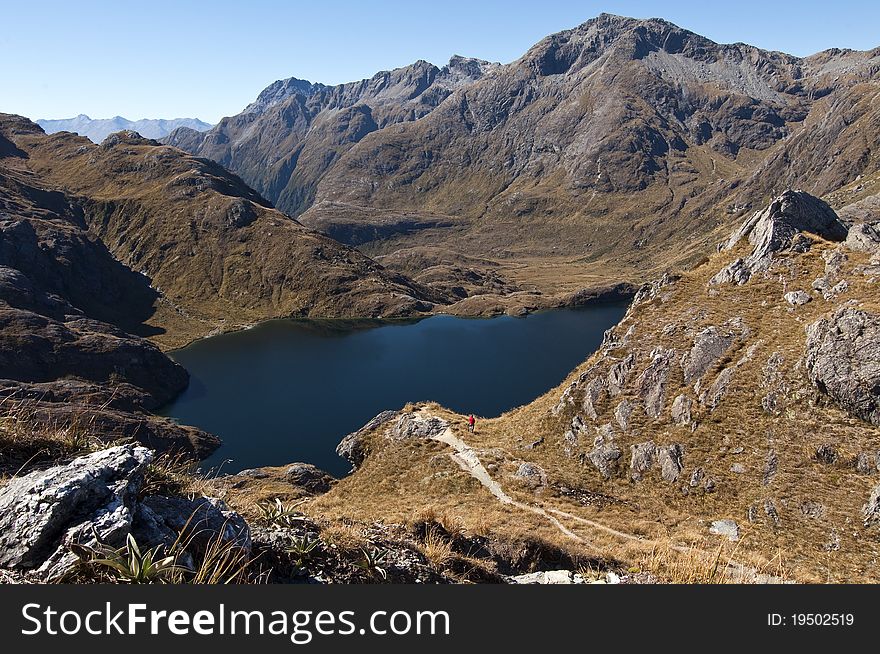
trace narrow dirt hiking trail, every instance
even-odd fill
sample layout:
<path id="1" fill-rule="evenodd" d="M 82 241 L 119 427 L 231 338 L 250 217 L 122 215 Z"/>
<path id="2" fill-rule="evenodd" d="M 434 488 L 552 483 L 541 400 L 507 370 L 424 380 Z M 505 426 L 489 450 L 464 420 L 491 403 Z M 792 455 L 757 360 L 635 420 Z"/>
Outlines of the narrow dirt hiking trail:
<path id="1" fill-rule="evenodd" d="M 564 535 L 580 543 L 589 544 L 589 540 L 577 534 L 563 524 L 557 516 L 612 535 L 623 540 L 642 542 L 648 544 L 660 544 L 655 541 L 618 530 L 606 525 L 554 508 L 547 509 L 519 501 L 509 496 L 483 465 L 475 450 L 455 434 L 450 425 L 440 434 L 431 437 L 431 439 L 449 446 L 453 451 L 449 455 L 459 467 L 474 478 L 500 502 L 540 516 L 548 520 Z M 729 572 L 744 581 L 754 581 L 758 583 L 784 583 L 784 579 L 760 573 L 756 569 L 734 561 L 730 561 L 721 566 Z M 716 556 L 710 552 L 682 546 L 672 545 L 671 549 L 682 554 L 695 554 L 711 561 Z M 431 415 L 423 411 L 422 415 Z"/>
<path id="2" fill-rule="evenodd" d="M 588 542 L 567 528 L 555 517 L 542 508 L 520 502 L 511 498 L 489 474 L 473 449 L 453 434 L 450 426 L 442 434 L 432 437 L 432 439 L 446 444 L 452 447 L 454 451 L 450 456 L 462 469 L 476 479 L 494 496 L 501 502 L 542 516 L 550 521 L 564 534 L 568 537 L 583 543 Z"/>

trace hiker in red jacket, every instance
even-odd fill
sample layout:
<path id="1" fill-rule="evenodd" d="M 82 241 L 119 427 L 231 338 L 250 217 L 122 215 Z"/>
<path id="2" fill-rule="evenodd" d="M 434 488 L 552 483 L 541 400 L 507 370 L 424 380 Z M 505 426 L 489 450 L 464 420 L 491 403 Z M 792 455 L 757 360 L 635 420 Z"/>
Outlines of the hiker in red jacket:
<path id="1" fill-rule="evenodd" d="M 468 420 L 468 430 L 470 433 L 474 433 L 475 429 L 475 418 L 473 414 L 470 414 Z"/>

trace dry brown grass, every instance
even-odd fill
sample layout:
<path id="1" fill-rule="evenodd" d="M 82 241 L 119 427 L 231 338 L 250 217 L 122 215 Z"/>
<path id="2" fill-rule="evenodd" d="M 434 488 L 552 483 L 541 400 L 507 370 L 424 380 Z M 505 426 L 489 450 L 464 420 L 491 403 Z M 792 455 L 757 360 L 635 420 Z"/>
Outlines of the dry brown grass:
<path id="1" fill-rule="evenodd" d="M 657 420 L 635 411 L 628 434 L 618 434 L 628 463 L 628 444 L 652 439 L 659 444 L 678 442 L 685 444 L 683 483 L 698 464 L 716 481 L 716 491 L 682 493 L 679 486 L 652 479 L 633 484 L 626 475 L 604 482 L 591 467 L 564 453 L 560 439 L 564 428 L 549 413 L 564 387 L 599 358 L 584 363 L 563 384 L 526 406 L 496 418 L 480 418 L 476 434 L 466 433 L 463 417 L 430 403 L 426 410 L 450 421 L 458 436 L 497 464 L 492 474 L 515 500 L 565 511 L 639 537 L 629 542 L 564 518 L 563 523 L 583 540 L 575 543 L 544 519 L 499 503 L 448 458 L 448 448 L 433 442 L 391 443 L 374 433 L 373 450 L 364 467 L 308 508 L 317 515 L 338 517 L 347 515 L 401 521 L 429 512 L 459 516 L 469 533 L 512 538 L 531 532 L 572 552 L 650 569 L 663 580 L 709 580 L 705 552 L 719 552 L 718 540 L 707 533 L 710 520 L 733 517 L 749 535 L 736 544 L 735 555 L 724 543 L 713 580 L 733 581 L 728 563 L 731 558 L 761 573 L 802 581 L 868 581 L 880 578 L 875 562 L 880 553 L 875 535 L 861 527 L 860 510 L 877 479 L 856 473 L 851 462 L 858 453 L 880 451 L 880 430 L 848 415 L 817 394 L 799 367 L 805 340 L 804 327 L 855 297 L 866 311 L 880 312 L 880 295 L 865 276 L 852 270 L 866 262 L 866 255 L 850 252 L 841 277 L 851 283 L 849 292 L 830 302 L 818 297 L 803 307 L 791 308 L 781 298 L 786 290 L 807 289 L 826 269 L 821 253 L 836 246 L 819 240 L 810 252 L 779 263 L 768 277 L 757 276 L 745 286 L 720 286 L 707 293 L 707 278 L 745 250 L 712 255 L 702 267 L 684 273 L 679 283 L 664 290 L 661 298 L 641 305 L 620 328 L 621 334 L 635 324 L 634 346 L 647 353 L 656 345 L 675 348 L 678 357 L 692 342 L 686 332 L 741 316 L 750 333 L 705 375 L 707 387 L 724 366 L 737 365 L 751 348 L 753 358 L 740 364 L 723 399 L 713 411 L 695 402 L 696 431 L 672 423 L 666 414 Z M 764 365 L 775 351 L 784 358 L 782 410 L 771 415 L 762 408 Z M 520 460 L 539 463 L 548 474 L 548 486 L 535 492 L 508 477 Z M 693 394 L 674 365 L 666 395 L 666 412 L 677 393 Z M 840 457 L 833 466 L 816 461 L 816 449 L 827 441 L 834 444 Z M 765 485 L 763 468 L 771 448 L 780 460 L 775 477 Z M 813 519 L 800 511 L 806 501 L 824 505 L 824 514 Z M 614 423 L 612 402 L 601 401 L 599 424 Z M 781 523 L 777 526 L 763 507 L 770 499 Z M 561 495 L 559 486 L 578 490 L 580 495 Z M 825 547 L 831 538 L 840 538 L 839 549 Z M 734 462 L 745 466 L 745 474 L 731 472 Z M 636 399 L 631 386 L 620 398 Z M 663 329 L 670 324 L 680 326 L 664 334 Z M 541 444 L 528 450 L 526 446 L 544 438 Z"/>
<path id="2" fill-rule="evenodd" d="M 57 424 L 47 424 L 43 421 L 35 419 L 33 403 L 27 400 L 15 400 L 6 398 L 0 401 L 0 480 L 26 473 L 37 467 L 63 459 L 87 453 L 98 449 L 101 445 L 93 436 L 94 430 L 90 428 L 88 415 L 84 414 L 81 418 Z"/>

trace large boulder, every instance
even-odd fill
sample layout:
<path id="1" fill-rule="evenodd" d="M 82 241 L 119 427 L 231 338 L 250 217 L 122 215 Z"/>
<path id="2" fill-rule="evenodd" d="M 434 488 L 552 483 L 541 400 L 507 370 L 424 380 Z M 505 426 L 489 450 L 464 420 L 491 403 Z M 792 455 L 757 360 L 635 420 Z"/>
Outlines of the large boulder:
<path id="1" fill-rule="evenodd" d="M 846 246 L 853 250 L 872 253 L 880 251 L 880 223 L 861 223 L 852 226 L 849 230 L 846 240 Z"/>
<path id="2" fill-rule="evenodd" d="M 293 485 L 298 487 L 311 494 L 320 494 L 325 493 L 330 490 L 331 485 L 335 480 L 331 475 L 313 465 L 305 463 L 293 463 L 287 467 L 284 473 L 284 479 Z"/>
<path id="3" fill-rule="evenodd" d="M 833 399 L 841 408 L 858 417 L 875 424 L 880 424 L 880 316 L 850 307 L 842 307 L 830 316 L 822 319 L 808 326 L 804 361 L 809 377 L 819 390 Z"/>
<path id="4" fill-rule="evenodd" d="M 772 201 L 769 206 L 753 215 L 733 234 L 723 248 L 732 249 L 745 237 L 754 247 L 752 253 L 744 259 L 739 259 L 716 275 L 710 283 L 734 282 L 743 285 L 754 273 L 766 270 L 772 262 L 772 254 L 798 246 L 797 236 L 804 232 L 814 234 L 830 241 L 844 241 L 847 237 L 848 231 L 846 226 L 827 203 L 805 192 L 789 190 Z"/>
<path id="5" fill-rule="evenodd" d="M 218 538 L 225 543 L 229 543 L 249 552 L 251 548 L 251 538 L 249 526 L 239 514 L 230 510 L 220 499 L 203 497 L 189 498 L 152 495 L 146 497 L 136 505 L 132 531 L 138 542 L 154 546 L 160 544 L 171 546 L 182 533 L 188 553 L 203 553 L 213 540 Z"/>
<path id="6" fill-rule="evenodd" d="M 131 533 L 141 547 L 170 546 L 176 542 L 190 556 L 200 556 L 215 539 L 232 544 L 249 552 L 251 545 L 250 530 L 244 519 L 217 499 L 204 497 L 185 498 L 150 495 L 142 497 L 145 473 L 153 458 L 152 451 L 129 443 L 76 458 L 68 463 L 13 479 L 0 490 L 0 568 L 36 571 L 45 580 L 61 579 L 79 561 L 70 546 L 74 544 L 93 548 L 102 543 L 115 547 L 122 547 Z"/>
<path id="7" fill-rule="evenodd" d="M 87 534 L 94 527 L 105 542 L 121 544 L 131 527 L 135 497 L 143 478 L 143 473 L 154 455 L 145 448 L 124 444 L 75 459 L 69 463 L 13 479 L 0 492 L 0 567 L 19 569 L 36 569 L 51 560 L 55 565 L 66 551 L 65 543 Z"/>

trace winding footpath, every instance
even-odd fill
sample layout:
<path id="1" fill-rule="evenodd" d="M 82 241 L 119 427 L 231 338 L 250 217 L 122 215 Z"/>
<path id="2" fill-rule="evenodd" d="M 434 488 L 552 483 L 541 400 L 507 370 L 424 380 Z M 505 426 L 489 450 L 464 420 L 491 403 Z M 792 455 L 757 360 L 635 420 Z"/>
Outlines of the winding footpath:
<path id="1" fill-rule="evenodd" d="M 566 536 L 581 543 L 589 544 L 588 540 L 577 534 L 563 524 L 559 519 L 560 517 L 609 534 L 624 540 L 642 542 L 648 544 L 660 544 L 655 541 L 621 531 L 594 521 L 557 509 L 547 509 L 513 499 L 489 473 L 482 463 L 474 449 L 454 434 L 451 425 L 441 433 L 430 437 L 431 439 L 449 446 L 453 451 L 449 455 L 459 467 L 474 478 L 501 503 L 541 516 L 549 521 Z M 722 566 L 726 572 L 743 581 L 761 583 L 786 583 L 782 578 L 760 573 L 756 569 L 734 561 L 730 561 Z M 683 554 L 695 554 L 711 561 L 717 556 L 710 552 L 682 546 L 671 545 L 670 549 Z"/>

